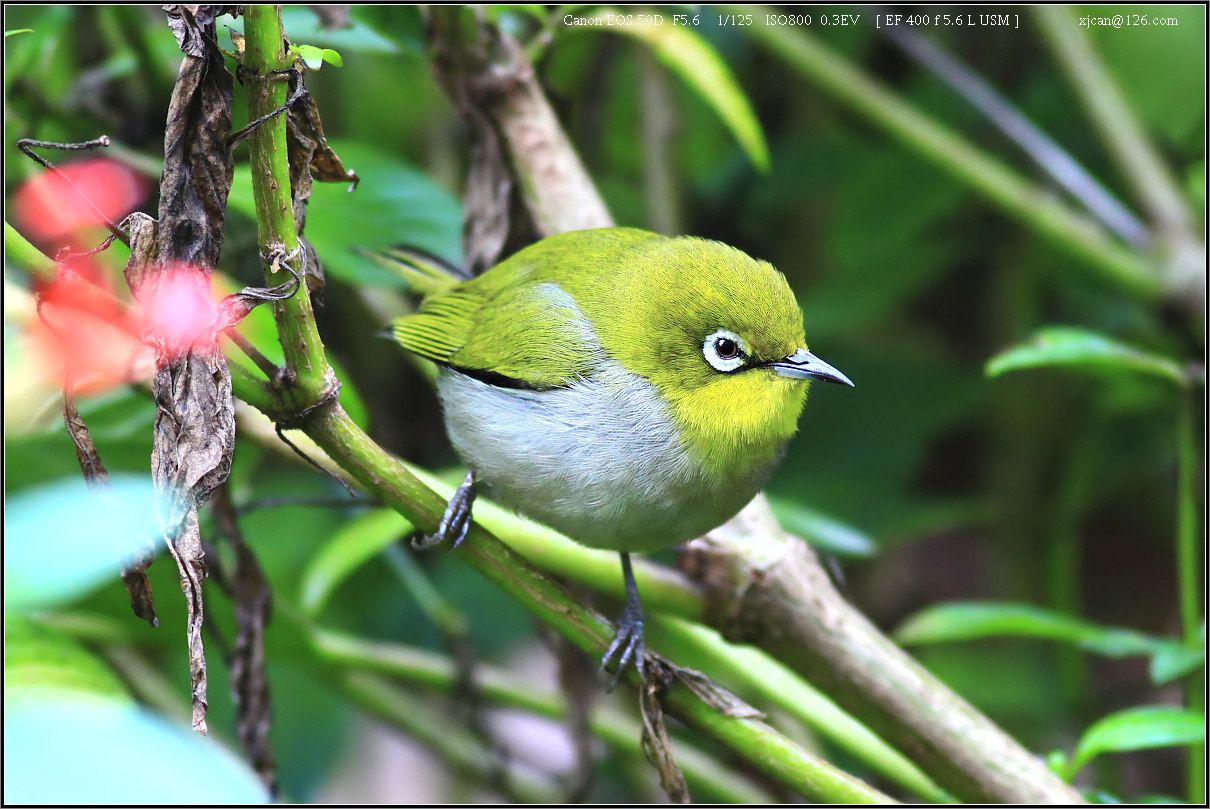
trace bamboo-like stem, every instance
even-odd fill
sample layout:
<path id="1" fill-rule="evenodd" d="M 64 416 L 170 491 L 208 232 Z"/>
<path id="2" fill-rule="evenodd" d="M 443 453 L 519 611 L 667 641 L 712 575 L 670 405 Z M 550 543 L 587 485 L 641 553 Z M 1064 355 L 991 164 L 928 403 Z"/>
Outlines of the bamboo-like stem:
<path id="1" fill-rule="evenodd" d="M 1177 434 L 1178 469 L 1177 562 L 1178 566 L 1180 609 L 1184 640 L 1192 647 L 1202 643 L 1203 592 L 1199 580 L 1199 552 L 1198 491 L 1202 472 L 1199 461 L 1199 448 L 1201 444 L 1197 439 L 1196 416 L 1200 415 L 1198 403 L 1190 391 L 1182 390 Z M 1187 781 L 1189 802 L 1196 805 L 1205 802 L 1206 792 L 1205 743 L 1189 746 Z M 1204 695 L 1206 671 L 1204 663 L 1188 675 L 1185 684 L 1186 708 L 1205 713 Z"/>
<path id="2" fill-rule="evenodd" d="M 334 376 L 326 361 L 305 289 L 275 310 L 288 371 L 293 373 L 305 407 L 295 417 L 326 454 L 368 490 L 425 531 L 435 530 L 445 505 L 441 497 L 419 481 L 356 426 L 329 391 Z M 891 799 L 802 749 L 761 721 L 723 714 L 682 683 L 673 682 L 664 697 L 670 711 L 733 750 L 763 772 L 808 797 L 831 802 L 887 802 Z M 612 638 L 612 627 L 602 617 L 584 607 L 479 525 L 473 525 L 459 555 L 521 604 L 581 648 L 599 656 Z M 275 249 L 289 251 L 293 225 L 285 148 L 285 122 L 280 117 L 266 121 L 254 134 L 250 144 L 254 186 L 262 247 L 271 255 Z M 250 117 L 258 117 L 272 111 L 285 97 L 275 100 L 272 85 L 263 79 L 283 65 L 281 15 L 276 6 L 250 6 L 245 9 L 246 66 L 261 78 L 250 94 Z M 637 675 L 631 670 L 627 678 L 637 683 Z"/>
<path id="3" fill-rule="evenodd" d="M 312 647 L 328 662 L 341 667 L 380 673 L 407 683 L 450 693 L 457 687 L 457 667 L 453 660 L 426 650 L 360 639 L 329 630 L 315 629 L 311 636 Z M 702 800 L 739 803 L 766 803 L 772 798 L 765 790 L 696 748 L 674 741 L 675 755 L 694 794 Z M 482 697 L 494 705 L 521 709 L 556 720 L 564 719 L 568 709 L 563 695 L 542 690 L 506 671 L 480 663 L 475 670 L 476 686 Z M 609 746 L 631 757 L 643 758 L 640 743 L 641 728 L 637 720 L 618 711 L 597 708 L 589 719 L 592 732 Z"/>
<path id="4" fill-rule="evenodd" d="M 1161 231 L 1172 235 L 1188 233 L 1192 225 L 1192 218 L 1179 188 L 1118 87 L 1093 49 L 1089 40 L 1068 8 L 1042 5 L 1034 8 L 1039 27 L 1060 67 L 1067 75 L 1101 139 L 1121 173 L 1149 214 L 1152 221 Z"/>
<path id="5" fill-rule="evenodd" d="M 1161 276 L 1144 258 L 1110 239 L 1094 221 L 1027 180 L 950 129 L 903 100 L 801 28 L 765 25 L 765 7 L 734 7 L 754 19 L 748 31 L 756 39 L 829 96 L 920 155 L 1043 238 L 1135 296 L 1152 300 L 1164 292 Z"/>

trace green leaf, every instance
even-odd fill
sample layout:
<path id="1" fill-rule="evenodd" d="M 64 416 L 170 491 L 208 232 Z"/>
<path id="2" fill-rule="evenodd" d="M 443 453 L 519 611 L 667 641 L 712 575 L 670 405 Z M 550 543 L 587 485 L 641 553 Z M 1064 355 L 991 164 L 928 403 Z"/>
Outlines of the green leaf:
<path id="1" fill-rule="evenodd" d="M 1144 706 L 1129 709 L 1104 717 L 1093 724 L 1083 735 L 1077 745 L 1066 773 L 1069 782 L 1091 760 L 1102 754 L 1154 748 L 1197 744 L 1205 741 L 1205 714 L 1168 706 Z"/>
<path id="2" fill-rule="evenodd" d="M 1174 644 L 1155 653 L 1151 660 L 1149 670 L 1150 678 L 1155 685 L 1161 685 L 1173 681 L 1205 664 L 1206 655 L 1204 646 L 1193 648 L 1182 645 Z"/>
<path id="3" fill-rule="evenodd" d="M 324 50 L 318 47 L 309 45 L 293 45 L 290 50 L 297 58 L 301 59 L 308 68 L 312 70 L 317 70 L 321 68 L 324 61 Z"/>
<path id="4" fill-rule="evenodd" d="M 915 645 L 978 639 L 1001 636 L 1024 637 L 1052 640 L 1074 644 L 1088 651 L 1111 657 L 1138 655 L 1154 655 L 1181 646 L 1177 641 L 1154 637 L 1130 630 L 1106 627 L 1052 610 L 1022 604 L 991 602 L 952 602 L 927 608 L 907 619 L 894 634 L 901 643 Z"/>
<path id="5" fill-rule="evenodd" d="M 301 590 L 301 604 L 310 615 L 319 614 L 329 597 L 350 575 L 392 543 L 412 532 L 412 525 L 396 512 L 389 509 L 375 509 L 350 521 L 334 534 L 314 557 L 302 577 Z"/>
<path id="6" fill-rule="evenodd" d="M 872 556 L 878 547 L 868 535 L 849 525 L 808 507 L 780 497 L 770 496 L 769 502 L 778 521 L 785 530 L 800 536 L 819 549 L 841 556 L 866 557 Z"/>
<path id="7" fill-rule="evenodd" d="M 625 34 L 647 45 L 664 65 L 682 78 L 715 112 L 730 130 L 755 166 L 762 172 L 768 171 L 770 161 L 768 148 L 763 130 L 747 98 L 730 69 L 717 52 L 705 39 L 689 28 L 668 24 L 645 24 L 621 21 L 625 16 L 634 17 L 633 13 L 624 14 L 612 9 L 603 9 L 590 14 L 586 18 L 604 21 L 610 15 L 618 15 L 612 25 L 588 25 L 571 28 L 561 27 L 562 31 L 602 30 Z"/>
<path id="8" fill-rule="evenodd" d="M 4 31 L 4 38 L 6 39 L 12 36 L 25 33 L 32 33 L 34 29 L 27 28 L 22 29 L 8 30 Z"/>
<path id="9" fill-rule="evenodd" d="M 5 651 L 5 697 L 28 690 L 56 689 L 123 701 L 132 702 L 121 680 L 105 663 L 68 635 L 35 622 L 11 615 L 6 621 L 4 629 Z"/>
<path id="10" fill-rule="evenodd" d="M 406 244 L 432 252 L 453 263 L 461 264 L 461 209 L 457 200 L 425 175 L 397 157 L 357 142 L 333 140 L 332 145 L 347 166 L 356 170 L 362 179 L 353 194 L 342 184 L 316 183 L 308 208 L 306 236 L 314 246 L 328 274 L 354 284 L 404 287 L 403 281 L 359 252 Z M 229 200 L 232 208 L 252 218 L 255 214 L 249 171 L 246 165 L 238 166 Z"/>
<path id="11" fill-rule="evenodd" d="M 989 360 L 985 369 L 988 376 L 995 377 L 1011 371 L 1054 366 L 1114 374 L 1132 372 L 1163 379 L 1183 387 L 1187 385 L 1187 378 L 1180 366 L 1171 359 L 1144 351 L 1091 331 L 1073 327 L 1056 326 L 1041 329 L 1029 341 L 1008 349 Z"/>
<path id="12" fill-rule="evenodd" d="M 343 67 L 343 60 L 339 52 L 333 49 L 327 48 L 324 48 L 321 53 L 322 60 L 336 67 Z"/>

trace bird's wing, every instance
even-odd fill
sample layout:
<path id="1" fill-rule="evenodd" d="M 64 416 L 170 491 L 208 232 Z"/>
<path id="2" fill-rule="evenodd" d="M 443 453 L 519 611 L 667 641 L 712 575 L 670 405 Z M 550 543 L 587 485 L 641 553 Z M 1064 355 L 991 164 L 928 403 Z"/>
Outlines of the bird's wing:
<path id="1" fill-rule="evenodd" d="M 502 386 L 541 389 L 558 388 L 590 373 L 598 352 L 592 330 L 572 298 L 555 283 L 528 275 L 503 285 L 485 275 L 425 300 L 418 313 L 394 321 L 392 334 L 405 349 L 440 364 L 478 376 L 481 380 Z"/>

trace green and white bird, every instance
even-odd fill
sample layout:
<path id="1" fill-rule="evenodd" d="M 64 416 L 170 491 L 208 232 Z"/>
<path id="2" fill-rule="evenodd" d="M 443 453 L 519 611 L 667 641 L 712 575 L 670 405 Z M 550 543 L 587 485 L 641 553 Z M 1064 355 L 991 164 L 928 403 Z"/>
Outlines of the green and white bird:
<path id="1" fill-rule="evenodd" d="M 616 636 L 601 665 L 617 656 L 619 674 L 630 659 L 643 670 L 643 617 L 628 554 L 668 547 L 704 534 L 734 516 L 764 485 L 796 430 L 811 378 L 853 385 L 845 375 L 807 351 L 800 308 L 784 277 L 772 267 L 722 243 L 689 237 L 670 238 L 637 229 L 613 228 L 564 233 L 529 246 L 475 278 L 454 282 L 426 298 L 417 312 L 393 323 L 393 336 L 404 348 L 440 366 L 437 388 L 452 445 L 471 471 L 448 508 L 438 533 L 420 541 L 421 547 L 448 540 L 456 547 L 466 535 L 476 484 L 483 483 L 493 499 L 588 546 L 620 552 L 628 597 Z"/>

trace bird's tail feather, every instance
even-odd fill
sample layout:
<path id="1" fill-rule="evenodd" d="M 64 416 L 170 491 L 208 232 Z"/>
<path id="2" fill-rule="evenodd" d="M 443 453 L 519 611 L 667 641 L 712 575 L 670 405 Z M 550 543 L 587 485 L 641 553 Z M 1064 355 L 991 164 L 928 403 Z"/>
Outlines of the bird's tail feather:
<path id="1" fill-rule="evenodd" d="M 449 262 L 439 256 L 417 247 L 405 245 L 373 250 L 360 250 L 361 254 L 381 267 L 398 276 L 407 284 L 409 289 L 425 297 L 446 291 L 459 283 L 472 277 L 468 271 Z"/>

